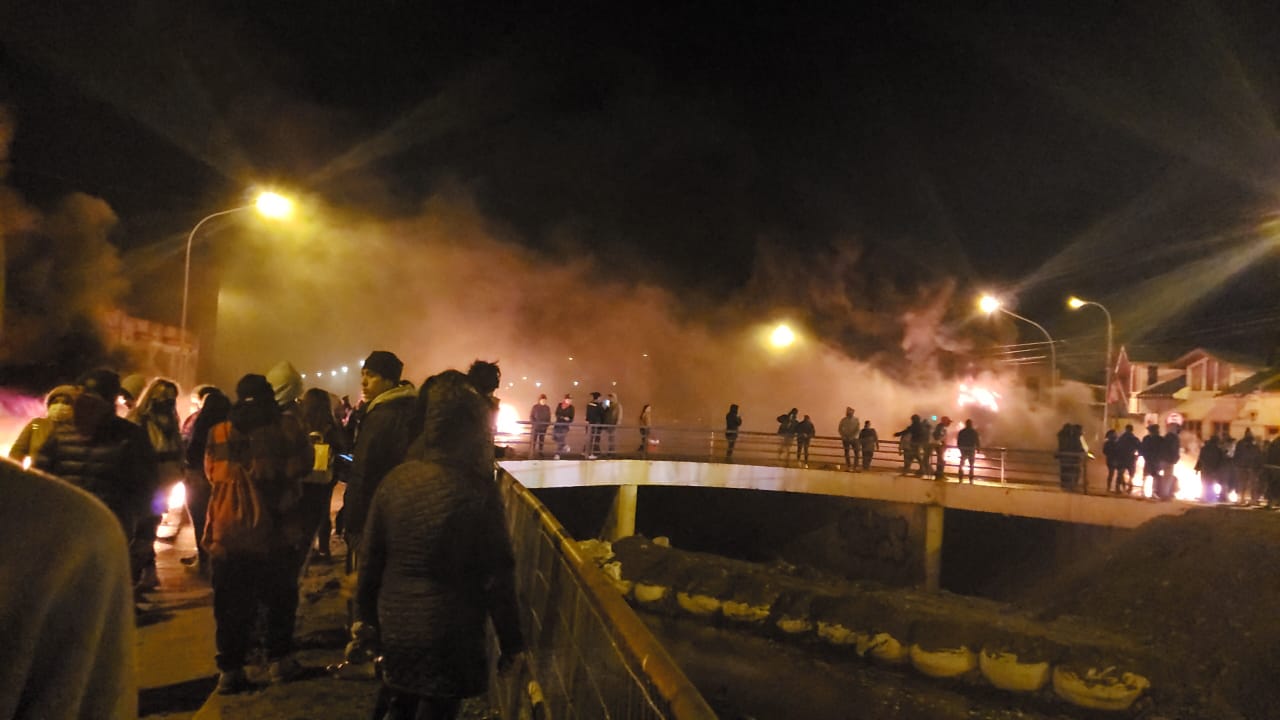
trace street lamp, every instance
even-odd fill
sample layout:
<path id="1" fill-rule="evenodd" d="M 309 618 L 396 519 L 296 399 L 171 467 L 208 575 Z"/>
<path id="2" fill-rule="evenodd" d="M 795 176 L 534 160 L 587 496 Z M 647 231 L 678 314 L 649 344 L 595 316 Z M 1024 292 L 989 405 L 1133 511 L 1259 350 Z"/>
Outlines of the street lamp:
<path id="1" fill-rule="evenodd" d="M 1112 318 L 1107 308 L 1098 302 L 1085 300 L 1072 295 L 1067 301 L 1068 308 L 1076 310 L 1089 305 L 1096 306 L 1105 314 L 1107 331 L 1106 348 L 1106 364 L 1104 376 L 1105 388 L 1104 388 L 1102 429 L 1104 434 L 1109 428 L 1109 396 L 1113 371 L 1111 359 L 1113 344 L 1113 327 Z"/>
<path id="2" fill-rule="evenodd" d="M 1050 391 L 1051 395 L 1056 384 L 1056 351 L 1053 339 L 1043 326 L 1025 317 L 1006 309 L 998 298 L 991 295 L 982 295 L 978 304 L 981 311 L 988 315 L 998 311 L 1030 324 L 1034 326 L 1044 334 L 1048 342 L 1050 352 L 1051 364 Z"/>
<path id="3" fill-rule="evenodd" d="M 183 289 L 180 322 L 180 337 L 179 342 L 183 344 L 182 368 L 185 373 L 187 354 L 185 350 L 188 309 L 191 252 L 194 239 L 200 228 L 208 221 L 218 217 L 252 209 L 265 217 L 276 219 L 285 219 L 292 213 L 293 205 L 292 200 L 273 192 L 260 192 L 254 203 L 213 213 L 201 219 L 191 230 L 187 239 L 185 253 Z"/>

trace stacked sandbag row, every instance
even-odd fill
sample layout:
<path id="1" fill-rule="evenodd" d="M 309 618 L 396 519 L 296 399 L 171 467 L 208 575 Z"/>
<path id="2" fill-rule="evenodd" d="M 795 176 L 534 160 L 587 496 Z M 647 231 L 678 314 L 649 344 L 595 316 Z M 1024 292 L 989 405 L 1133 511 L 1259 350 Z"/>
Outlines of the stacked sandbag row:
<path id="1" fill-rule="evenodd" d="M 772 568 L 716 556 L 677 550 L 635 535 L 610 544 L 597 542 L 584 552 L 592 556 L 619 591 L 637 607 L 651 612 L 682 614 L 766 634 L 819 644 L 833 650 L 890 665 L 911 666 L 926 676 L 984 683 L 1010 692 L 1042 693 L 1051 687 L 1055 696 L 1082 707 L 1104 710 L 1127 710 L 1151 684 L 1135 670 L 1137 663 L 1113 642 L 1081 642 L 1077 628 L 1067 629 L 1021 617 L 1005 605 L 995 609 L 952 596 L 928 595 L 807 577 L 796 568 Z"/>

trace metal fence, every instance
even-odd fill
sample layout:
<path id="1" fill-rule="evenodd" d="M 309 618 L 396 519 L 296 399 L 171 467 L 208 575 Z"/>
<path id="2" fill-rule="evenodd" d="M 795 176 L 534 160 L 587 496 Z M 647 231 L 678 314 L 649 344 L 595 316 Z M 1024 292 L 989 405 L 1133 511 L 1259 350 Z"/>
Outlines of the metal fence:
<path id="1" fill-rule="evenodd" d="M 522 422 L 520 432 L 499 433 L 497 443 L 506 448 L 506 458 L 547 459 L 576 459 L 591 458 L 652 459 L 734 463 L 818 469 L 847 469 L 842 440 L 835 436 L 816 436 L 811 441 L 807 458 L 797 458 L 795 438 L 785 441 L 780 435 L 755 432 L 739 432 L 730 456 L 728 438 L 723 430 L 705 428 L 649 427 L 643 436 L 639 427 L 568 425 L 561 436 L 554 433 L 554 422 L 539 444 L 528 422 Z M 994 447 L 979 449 L 975 456 L 973 474 L 977 480 L 1015 485 L 1060 486 L 1062 454 L 1054 451 Z M 882 472 L 903 472 L 904 460 L 898 440 L 880 440 L 871 460 L 870 468 Z M 959 449 L 952 446 L 944 449 L 945 474 L 952 479 L 958 477 Z M 1088 488 L 1089 458 L 1081 454 L 1073 456 L 1080 473 L 1079 489 Z M 931 477 L 936 460 L 931 456 L 926 463 Z"/>
<path id="2" fill-rule="evenodd" d="M 582 718 L 709 720 L 717 716 L 631 608 L 590 560 L 583 557 L 574 541 L 534 495 L 503 470 L 498 469 L 498 479 L 516 557 L 517 587 L 530 658 L 524 674 L 492 678 L 493 698 L 503 710 L 503 717 Z"/>

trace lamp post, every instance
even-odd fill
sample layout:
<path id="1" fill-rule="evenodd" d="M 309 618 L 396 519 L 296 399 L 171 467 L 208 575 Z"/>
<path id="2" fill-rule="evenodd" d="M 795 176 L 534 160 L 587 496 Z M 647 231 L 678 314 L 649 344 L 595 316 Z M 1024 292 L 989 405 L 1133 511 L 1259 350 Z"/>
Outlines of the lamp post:
<path id="1" fill-rule="evenodd" d="M 1111 359 L 1113 344 L 1113 327 L 1112 318 L 1107 308 L 1103 305 L 1095 301 L 1084 300 L 1073 295 L 1067 301 L 1068 307 L 1074 310 L 1090 305 L 1097 307 L 1105 314 L 1107 334 L 1106 341 L 1106 352 L 1104 380 L 1105 385 L 1104 389 L 1102 426 L 1104 436 L 1109 427 L 1109 395 L 1113 371 Z"/>
<path id="2" fill-rule="evenodd" d="M 182 368 L 185 373 L 187 359 L 186 342 L 191 254 L 194 239 L 200 228 L 207 222 L 215 218 L 247 210 L 253 209 L 265 217 L 279 219 L 287 217 L 292 211 L 292 201 L 285 197 L 272 192 L 262 192 L 257 197 L 254 203 L 213 213 L 201 219 L 191 230 L 186 241 L 179 341 L 183 345 L 182 360 Z"/>
<path id="3" fill-rule="evenodd" d="M 1045 336 L 1049 345 L 1051 365 L 1050 388 L 1051 398 L 1054 394 L 1054 388 L 1056 384 L 1056 351 L 1053 339 L 1045 328 L 1040 324 L 1003 307 L 1001 301 L 992 295 L 983 295 L 979 301 L 979 308 L 988 315 L 998 311 L 1025 322 L 1039 329 Z"/>

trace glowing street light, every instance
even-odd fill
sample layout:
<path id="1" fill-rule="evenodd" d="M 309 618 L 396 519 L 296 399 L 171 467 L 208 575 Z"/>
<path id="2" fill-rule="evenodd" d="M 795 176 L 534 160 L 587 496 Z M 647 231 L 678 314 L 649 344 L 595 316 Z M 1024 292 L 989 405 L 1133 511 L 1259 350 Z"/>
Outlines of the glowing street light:
<path id="1" fill-rule="evenodd" d="M 1038 323 L 1011 311 L 1004 307 L 999 299 L 986 293 L 979 300 L 978 305 L 980 310 L 989 316 L 997 311 L 1023 321 L 1034 326 L 1044 334 L 1048 342 L 1050 352 L 1051 372 L 1050 392 L 1052 395 L 1056 382 L 1056 351 L 1053 339 L 1045 328 Z"/>
<path id="2" fill-rule="evenodd" d="M 1105 306 L 1095 301 L 1084 300 L 1072 295 L 1067 301 L 1068 308 L 1076 310 L 1089 305 L 1095 306 L 1104 312 L 1106 320 L 1107 335 L 1104 380 L 1105 385 L 1103 400 L 1102 428 L 1104 434 L 1109 428 L 1109 397 L 1113 370 L 1111 360 L 1113 344 L 1113 325 L 1111 315 Z"/>
<path id="3" fill-rule="evenodd" d="M 261 192 L 252 205 L 246 205 L 213 213 L 201 219 L 191 230 L 187 239 L 185 253 L 183 289 L 180 322 L 180 342 L 186 344 L 191 253 L 194 238 L 201 227 L 208 221 L 218 217 L 252 209 L 265 217 L 276 219 L 285 219 L 292 213 L 293 203 L 288 198 L 273 192 Z M 185 373 L 187 355 L 184 348 L 182 355 L 182 366 Z"/>
<path id="4" fill-rule="evenodd" d="M 794 333 L 785 323 L 781 323 L 774 328 L 770 335 L 769 341 L 772 346 L 776 348 L 781 349 L 791 346 L 795 341 L 796 338 Z"/>

